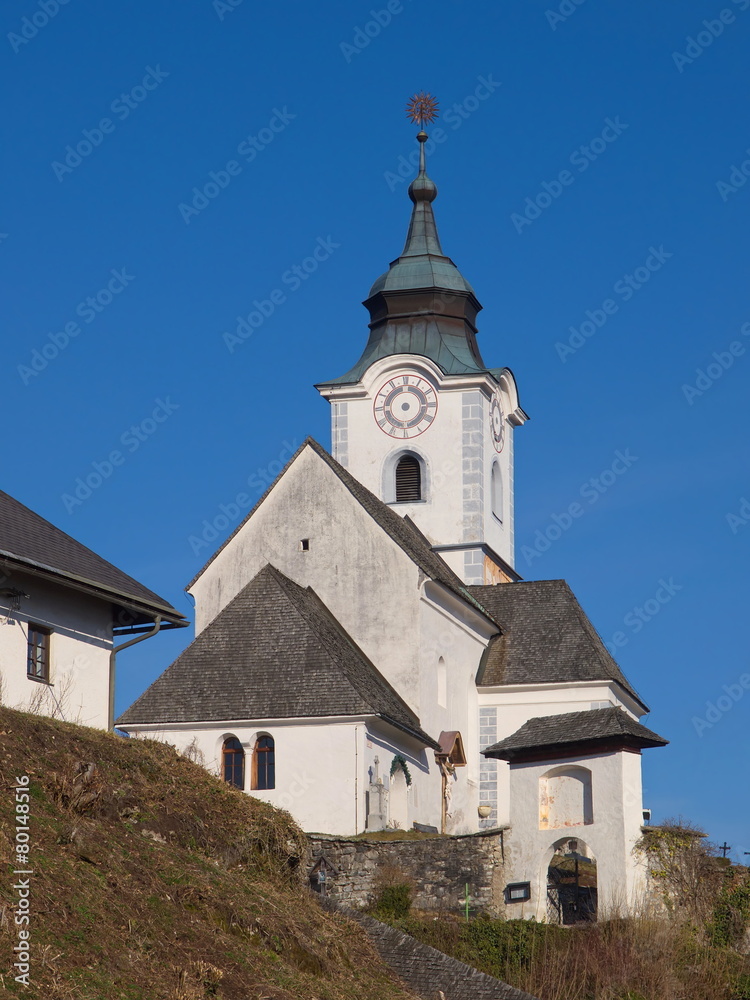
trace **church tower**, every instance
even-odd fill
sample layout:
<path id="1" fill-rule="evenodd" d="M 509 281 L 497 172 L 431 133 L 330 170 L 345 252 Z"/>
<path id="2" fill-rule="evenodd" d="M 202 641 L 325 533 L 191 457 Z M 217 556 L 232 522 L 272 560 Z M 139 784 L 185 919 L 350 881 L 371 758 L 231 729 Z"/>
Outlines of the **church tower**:
<path id="1" fill-rule="evenodd" d="M 424 123 L 435 118 L 435 102 L 427 95 L 418 95 L 410 106 L 410 118 L 419 122 L 420 168 L 408 191 L 413 207 L 404 250 L 373 285 L 364 304 L 370 315 L 370 336 L 359 362 L 344 375 L 315 387 L 331 402 L 333 456 L 367 487 L 401 515 L 409 517 L 466 584 L 488 584 L 519 579 L 514 570 L 513 511 L 513 430 L 529 419 L 520 406 L 514 376 L 508 368 L 488 369 L 477 345 L 476 317 L 481 307 L 473 289 L 441 247 L 433 211 L 437 188 L 426 172 Z"/>

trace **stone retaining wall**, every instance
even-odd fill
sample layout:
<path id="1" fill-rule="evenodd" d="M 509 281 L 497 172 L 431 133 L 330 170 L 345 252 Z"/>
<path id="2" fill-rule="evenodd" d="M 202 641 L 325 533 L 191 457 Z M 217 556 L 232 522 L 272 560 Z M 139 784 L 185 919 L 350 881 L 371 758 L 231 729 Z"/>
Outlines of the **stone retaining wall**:
<path id="1" fill-rule="evenodd" d="M 413 885 L 412 902 L 419 909 L 463 911 L 466 887 L 469 883 L 471 913 L 484 912 L 497 916 L 503 909 L 503 831 L 498 829 L 465 836 L 437 836 L 433 838 L 380 841 L 309 834 L 308 876 L 323 856 L 337 872 L 327 874 L 326 893 L 334 900 L 350 907 L 361 908 L 372 902 L 377 894 L 381 877 L 395 883 L 402 877 Z"/>

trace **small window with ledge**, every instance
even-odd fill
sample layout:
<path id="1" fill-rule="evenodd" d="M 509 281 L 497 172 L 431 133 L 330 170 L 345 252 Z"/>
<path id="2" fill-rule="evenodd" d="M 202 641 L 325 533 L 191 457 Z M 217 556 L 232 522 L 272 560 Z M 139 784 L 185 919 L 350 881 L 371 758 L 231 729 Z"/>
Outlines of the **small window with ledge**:
<path id="1" fill-rule="evenodd" d="M 269 790 L 275 788 L 275 742 L 270 735 L 265 734 L 258 737 L 253 756 L 253 774 L 252 789 L 257 790 Z"/>
<path id="2" fill-rule="evenodd" d="M 243 748 L 239 740 L 235 737 L 229 737 L 224 740 L 222 753 L 223 759 L 223 777 L 226 782 L 240 789 L 244 789 L 244 768 L 245 756 Z"/>
<path id="3" fill-rule="evenodd" d="M 407 454 L 402 456 L 397 463 L 395 471 L 395 485 L 396 503 L 422 501 L 422 472 L 420 462 L 415 456 Z"/>
<path id="4" fill-rule="evenodd" d="M 502 476 L 499 464 L 496 459 L 493 463 L 491 473 L 491 508 L 493 516 L 499 521 L 503 522 L 503 487 Z"/>
<path id="5" fill-rule="evenodd" d="M 34 624 L 30 622 L 28 628 L 27 659 L 27 678 L 46 683 L 50 683 L 50 656 L 51 630 L 42 626 Z"/>

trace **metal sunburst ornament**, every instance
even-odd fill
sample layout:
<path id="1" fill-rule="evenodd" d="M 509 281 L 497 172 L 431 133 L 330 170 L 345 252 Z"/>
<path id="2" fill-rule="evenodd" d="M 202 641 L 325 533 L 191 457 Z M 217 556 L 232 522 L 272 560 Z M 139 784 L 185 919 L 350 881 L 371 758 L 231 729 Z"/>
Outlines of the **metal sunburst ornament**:
<path id="1" fill-rule="evenodd" d="M 430 94 L 424 91 L 416 94 L 411 98 L 406 107 L 407 118 L 413 122 L 419 124 L 421 130 L 425 124 L 433 122 L 438 116 L 438 101 Z"/>

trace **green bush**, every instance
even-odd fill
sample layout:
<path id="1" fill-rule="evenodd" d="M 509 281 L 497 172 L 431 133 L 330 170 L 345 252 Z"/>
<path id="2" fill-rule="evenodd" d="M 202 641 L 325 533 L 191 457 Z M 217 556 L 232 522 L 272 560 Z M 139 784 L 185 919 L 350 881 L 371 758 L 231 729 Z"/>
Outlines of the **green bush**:
<path id="1" fill-rule="evenodd" d="M 411 907 L 411 885 L 404 883 L 384 886 L 377 897 L 374 909 L 374 914 L 388 920 L 398 920 L 408 917 Z"/>

